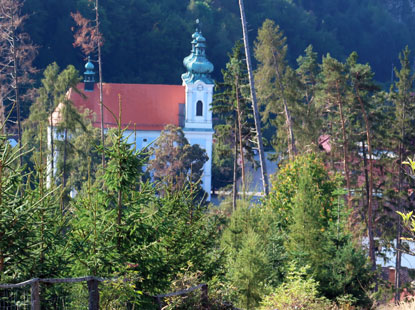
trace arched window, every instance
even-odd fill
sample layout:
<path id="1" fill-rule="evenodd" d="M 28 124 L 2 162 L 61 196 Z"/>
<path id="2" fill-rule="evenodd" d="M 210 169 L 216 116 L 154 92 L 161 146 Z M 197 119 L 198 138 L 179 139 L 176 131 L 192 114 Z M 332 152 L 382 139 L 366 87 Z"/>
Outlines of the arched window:
<path id="1" fill-rule="evenodd" d="M 203 116 L 203 102 L 199 100 L 198 102 L 197 100 L 196 107 L 196 116 Z"/>

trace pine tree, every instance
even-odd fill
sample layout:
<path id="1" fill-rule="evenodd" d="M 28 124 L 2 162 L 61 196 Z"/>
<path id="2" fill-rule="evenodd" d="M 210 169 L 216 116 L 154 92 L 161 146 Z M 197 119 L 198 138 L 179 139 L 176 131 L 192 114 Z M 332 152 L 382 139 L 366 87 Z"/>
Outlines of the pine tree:
<path id="1" fill-rule="evenodd" d="M 324 108 L 329 119 L 327 126 L 327 132 L 330 136 L 330 143 L 334 146 L 341 145 L 343 166 L 346 181 L 348 208 L 352 209 L 352 185 L 350 169 L 349 165 L 350 159 L 349 149 L 350 145 L 350 134 L 348 130 L 350 122 L 349 121 L 350 115 L 349 110 L 349 96 L 350 92 L 347 80 L 347 74 L 345 65 L 328 55 L 323 58 L 322 69 L 322 77 L 323 75 L 322 88 L 318 99 L 324 104 Z M 335 125 L 340 122 L 340 134 L 339 134 Z"/>
<path id="2" fill-rule="evenodd" d="M 399 71 L 395 68 L 395 73 L 398 80 L 391 88 L 390 95 L 395 107 L 394 121 L 392 126 L 393 138 L 392 144 L 398 158 L 394 168 L 394 174 L 392 177 L 394 180 L 394 189 L 398 194 L 391 197 L 394 202 L 396 210 L 401 212 L 405 210 L 407 202 L 406 195 L 406 185 L 404 181 L 404 170 L 402 164 L 406 158 L 415 152 L 414 139 L 412 125 L 415 120 L 415 116 L 414 112 L 415 106 L 415 101 L 413 96 L 414 86 L 414 77 L 411 73 L 410 62 L 409 58 L 410 54 L 410 50 L 407 46 L 399 56 L 401 67 Z M 400 295 L 399 291 L 400 285 L 400 273 L 399 275 L 401 260 L 401 218 L 398 216 L 396 241 L 397 239 L 396 254 L 396 272 L 395 285 L 396 289 L 395 296 L 395 300 L 399 301 Z"/>
<path id="3" fill-rule="evenodd" d="M 316 151 L 318 146 L 318 140 L 322 132 L 322 128 L 323 122 L 322 117 L 323 111 L 316 98 L 318 92 L 319 82 L 320 67 L 317 61 L 317 53 L 313 51 L 313 48 L 310 44 L 305 50 L 305 55 L 297 58 L 298 67 L 296 70 L 298 77 L 299 87 L 299 91 L 302 95 L 301 104 L 304 106 L 301 113 L 295 113 L 298 119 L 298 123 L 301 124 L 301 130 L 297 131 L 298 148 L 302 150 L 312 150 Z"/>
<path id="4" fill-rule="evenodd" d="M 278 115 L 283 114 L 285 118 L 285 125 L 283 126 L 286 132 L 286 136 L 285 140 L 287 144 L 289 157 L 294 158 L 297 153 L 296 142 L 294 132 L 294 122 L 292 116 L 292 111 L 296 102 L 296 91 L 291 90 L 295 81 L 295 75 L 293 71 L 286 62 L 286 56 L 287 50 L 286 39 L 283 35 L 278 26 L 275 26 L 274 22 L 270 20 L 266 20 L 258 32 L 258 36 L 255 45 L 255 56 L 259 63 L 258 69 L 255 76 L 258 87 L 259 97 L 265 107 L 263 117 L 266 120 L 271 120 L 275 115 L 278 120 Z"/>
<path id="5" fill-rule="evenodd" d="M 365 164 L 365 174 L 367 174 L 367 170 L 369 170 L 367 184 L 367 221 L 369 245 L 369 255 L 372 262 L 372 269 L 376 271 L 376 264 L 373 221 L 374 197 L 374 176 L 372 140 L 372 126 L 369 118 L 370 108 L 370 98 L 374 91 L 378 90 L 373 81 L 373 74 L 369 65 L 362 65 L 357 63 L 357 53 L 352 53 L 348 59 L 347 62 L 349 69 L 349 76 L 356 105 L 358 105 L 357 110 L 359 110 L 363 119 L 363 124 L 367 148 L 367 153 L 369 161 L 369 167 Z M 365 163 L 366 163 L 366 152 L 364 149 L 363 154 Z"/>
<path id="6" fill-rule="evenodd" d="M 231 55 L 229 55 L 230 59 L 226 66 L 226 70 L 222 70 L 223 79 L 223 83 L 219 83 L 216 88 L 216 92 L 212 105 L 212 109 L 220 118 L 224 120 L 230 130 L 228 131 L 233 133 L 234 141 L 229 140 L 230 144 L 235 148 L 233 156 L 234 162 L 234 166 L 236 169 L 238 157 L 241 159 L 242 187 L 243 194 L 246 189 L 245 162 L 245 158 L 252 162 L 253 160 L 253 147 L 251 142 L 254 138 L 254 123 L 252 117 L 252 106 L 248 98 L 249 97 L 247 85 L 247 74 L 246 65 L 243 59 L 242 43 L 237 42 L 234 47 Z M 233 181 L 234 187 L 234 202 L 236 199 L 236 176 L 238 173 L 234 168 L 234 177 Z M 225 142 L 224 139 L 218 139 L 215 144 L 219 142 Z M 219 125 L 220 130 L 224 128 L 223 125 Z"/>

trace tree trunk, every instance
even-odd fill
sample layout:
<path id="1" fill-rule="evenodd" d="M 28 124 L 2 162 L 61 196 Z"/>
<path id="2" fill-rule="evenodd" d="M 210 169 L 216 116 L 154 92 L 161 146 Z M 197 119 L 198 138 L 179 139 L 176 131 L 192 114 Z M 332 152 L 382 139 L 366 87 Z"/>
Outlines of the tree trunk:
<path id="1" fill-rule="evenodd" d="M 244 155 L 242 139 L 242 134 L 241 113 L 239 97 L 239 85 L 238 81 L 239 77 L 237 75 L 236 77 L 236 92 L 237 112 L 238 131 L 239 140 L 239 144 L 240 150 L 239 150 L 241 158 L 242 186 L 242 193 L 244 200 L 245 198 L 245 192 L 246 190 L 245 185 L 246 183 L 245 172 Z"/>
<path id="2" fill-rule="evenodd" d="M 118 228 L 117 245 L 118 250 L 120 250 L 121 246 L 121 234 L 122 212 L 122 183 L 120 183 L 117 195 L 117 203 L 118 211 L 117 224 Z M 121 103 L 122 105 L 120 93 L 119 96 L 119 117 L 118 138 L 118 142 L 117 140 L 118 145 L 117 149 L 119 161 L 118 164 L 119 173 L 118 171 L 119 176 L 119 180 L 121 180 L 122 159 L 119 153 L 120 152 L 122 139 L 121 134 L 122 136 L 121 127 L 121 116 L 122 108 Z"/>
<path id="3" fill-rule="evenodd" d="M 401 226 L 401 217 L 402 216 L 398 215 L 397 232 L 396 254 L 395 275 L 395 284 L 394 282 L 395 288 L 395 303 L 399 303 L 400 299 L 400 282 L 401 258 L 401 235 L 402 231 Z"/>
<path id="4" fill-rule="evenodd" d="M 120 189 L 119 188 L 118 193 L 117 201 L 118 213 L 117 221 L 118 229 L 117 246 L 118 250 L 120 249 L 121 245 L 121 230 L 122 212 L 122 190 Z"/>
<path id="5" fill-rule="evenodd" d="M 15 29 L 13 29 L 12 37 L 13 51 L 13 73 L 15 97 L 16 110 L 17 118 L 18 140 L 19 146 L 19 159 L 20 165 L 21 167 L 23 163 L 23 159 L 21 155 L 22 153 L 22 143 L 21 122 L 20 102 L 19 93 L 19 89 L 18 70 L 17 65 L 18 67 L 17 59 L 16 40 L 15 33 Z M 13 26 L 14 28 L 14 15 L 11 16 Z"/>
<path id="6" fill-rule="evenodd" d="M 352 206 L 351 189 L 351 185 L 349 168 L 348 163 L 348 141 L 345 126 L 345 121 L 343 111 L 343 104 L 341 99 L 340 98 L 340 91 L 339 87 L 338 82 L 336 82 L 336 86 L 338 97 L 337 99 L 340 113 L 342 130 L 343 144 L 343 159 L 347 190 L 348 194 L 347 195 L 347 202 L 349 210 L 351 210 Z"/>
<path id="7" fill-rule="evenodd" d="M 3 180 L 2 178 L 3 174 L 3 163 L 0 159 L 0 207 L 2 204 L 2 198 L 3 190 L 2 192 Z M 4 256 L 2 252 L 0 250 L 0 272 L 2 272 L 4 267 Z M 5 232 L 0 232 L 0 238 L 2 238 L 3 237 Z"/>
<path id="8" fill-rule="evenodd" d="M 50 144 L 51 150 L 50 149 L 51 155 L 51 159 L 50 163 L 51 167 L 51 174 L 50 176 L 51 182 L 50 186 L 52 186 L 53 181 L 54 177 L 54 159 L 55 161 L 54 154 L 54 129 L 52 117 L 53 111 L 51 108 L 50 121 L 50 136 L 51 146 Z"/>
<path id="9" fill-rule="evenodd" d="M 233 211 L 237 210 L 236 209 L 237 191 L 237 158 L 238 154 L 237 141 L 238 141 L 237 136 L 237 127 L 236 122 L 235 120 L 234 133 L 234 160 L 233 179 L 233 184 L 232 197 L 232 201 Z"/>
<path id="10" fill-rule="evenodd" d="M 0 133 L 3 134 L 5 133 L 5 125 L 6 121 L 5 112 L 6 114 L 5 110 L 3 98 L 0 98 Z"/>
<path id="11" fill-rule="evenodd" d="M 403 182 L 403 178 L 402 163 L 404 159 L 404 146 L 403 142 L 405 137 L 406 103 L 403 99 L 402 114 L 400 132 L 399 153 L 398 176 L 398 188 L 397 211 L 405 211 L 401 208 L 402 200 L 400 196 L 402 191 Z M 401 258 L 401 234 L 402 236 L 401 218 L 402 217 L 398 216 L 397 230 L 396 253 L 395 278 L 395 303 L 400 302 L 400 280 Z M 405 94 L 407 91 L 405 89 Z"/>
<path id="12" fill-rule="evenodd" d="M 282 81 L 282 76 L 278 66 L 277 60 L 274 55 L 273 55 L 276 73 L 278 82 L 282 96 L 284 109 L 284 113 L 286 118 L 286 122 L 288 138 L 288 144 L 289 158 L 292 160 L 297 154 L 297 150 L 295 144 L 295 140 L 291 115 L 288 106 L 287 100 L 285 94 L 285 88 Z"/>
<path id="13" fill-rule="evenodd" d="M 395 303 L 398 303 L 400 300 L 400 281 L 401 259 L 401 254 L 402 256 L 401 247 L 401 239 L 402 231 L 401 224 L 402 226 L 401 220 L 401 216 L 398 215 L 397 231 L 396 242 L 396 253 L 395 276 Z M 403 161 L 403 145 L 400 141 L 399 146 L 399 167 L 398 165 L 399 172 L 398 177 L 399 175 L 398 188 L 398 195 L 400 195 L 402 191 L 403 175 L 401 166 Z M 400 196 L 399 196 L 397 200 L 397 211 L 404 211 L 401 207 L 402 200 Z M 401 133 L 401 140 L 403 142 L 404 134 L 404 129 L 402 124 Z"/>
<path id="14" fill-rule="evenodd" d="M 368 211 L 367 215 L 368 219 L 368 227 L 369 249 L 369 254 L 372 264 L 372 271 L 376 270 L 376 264 L 375 249 L 373 227 L 373 172 L 372 149 L 370 129 L 370 124 L 369 119 L 359 92 L 358 86 L 357 84 L 356 88 L 356 93 L 364 120 L 365 124 L 369 159 L 369 178 L 368 207 Z M 364 169 L 367 169 L 366 165 Z"/>
<path id="15" fill-rule="evenodd" d="M 98 55 L 99 77 L 99 91 L 100 103 L 101 125 L 101 142 L 103 149 L 105 145 L 104 126 L 104 113 L 103 94 L 102 69 L 101 48 L 101 39 L 98 43 Z M 97 33 L 101 33 L 99 31 L 99 6 L 98 0 L 96 0 L 96 8 L 95 6 L 96 14 L 96 21 Z M 105 168 L 105 154 L 103 151 L 101 160 L 102 162 L 102 167 Z"/>
<path id="16" fill-rule="evenodd" d="M 67 133 L 67 128 L 65 128 L 64 133 L 64 145 L 63 160 L 63 164 L 62 183 L 62 189 L 65 194 L 67 179 L 67 168 L 66 164 L 67 158 L 67 146 L 68 142 Z M 64 215 L 65 211 L 65 197 L 66 196 L 62 195 L 62 200 L 61 207 L 62 215 Z"/>
<path id="17" fill-rule="evenodd" d="M 253 75 L 251 61 L 251 56 L 249 46 L 248 34 L 243 0 L 239 0 L 239 4 L 241 19 L 245 51 L 247 67 L 250 87 L 252 103 L 255 124 L 258 142 L 258 147 L 262 180 L 264 194 L 268 197 L 269 189 L 269 184 L 268 179 L 264 152 L 262 139 L 261 126 L 258 108 L 255 88 Z"/>
<path id="18" fill-rule="evenodd" d="M 366 191 L 366 201 L 369 201 L 369 175 L 367 167 L 368 167 L 367 160 L 366 146 L 364 140 L 361 141 L 362 146 L 362 150 L 364 166 L 365 183 Z"/>

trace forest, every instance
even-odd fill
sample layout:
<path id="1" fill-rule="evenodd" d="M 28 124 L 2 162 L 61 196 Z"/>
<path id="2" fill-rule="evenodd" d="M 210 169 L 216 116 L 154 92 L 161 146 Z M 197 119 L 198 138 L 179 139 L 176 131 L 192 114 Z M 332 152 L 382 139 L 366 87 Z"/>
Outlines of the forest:
<path id="1" fill-rule="evenodd" d="M 408 0 L 359 1 L 355 0 L 279 0 L 245 1 L 251 55 L 246 54 L 238 2 L 226 0 L 157 1 L 139 0 L 98 1 L 82 0 L 0 0 L 0 308 L 30 303 L 30 290 L 1 288 L 2 283 L 17 283 L 36 278 L 48 279 L 92 276 L 104 279 L 99 286 L 101 309 L 391 309 L 412 292 L 413 270 L 402 266 L 402 254 L 412 255 L 415 234 L 414 199 L 415 163 L 415 101 L 414 22 L 415 2 Z M 207 202 L 200 181 L 207 155 L 201 147 L 189 144 L 181 128 L 169 124 L 152 146 L 140 150 L 130 143 L 119 118 L 114 113 L 115 128 L 105 131 L 92 125 L 94 115 L 76 110 L 66 95 L 69 89 L 76 91 L 88 55 L 97 66 L 104 82 L 180 84 L 184 57 L 188 54 L 194 29 L 199 26 L 207 40 L 208 59 L 215 65 L 215 93 L 211 107 L 214 114 L 213 191 L 223 193 L 217 204 Z M 88 307 L 88 289 L 85 284 L 41 284 L 41 309 L 83 309 Z M 251 178 L 248 171 L 261 165 L 255 158 L 263 145 L 279 168 L 256 194 L 248 191 Z M 262 131 L 258 132 L 247 60 L 251 58 Z M 208 285 L 208 297 L 196 289 L 183 296 L 166 295 L 202 285 Z M 57 108 L 60 122 L 53 122 Z M 394 277 L 389 274 L 393 263 Z M 60 138 L 52 138 L 55 130 Z"/>

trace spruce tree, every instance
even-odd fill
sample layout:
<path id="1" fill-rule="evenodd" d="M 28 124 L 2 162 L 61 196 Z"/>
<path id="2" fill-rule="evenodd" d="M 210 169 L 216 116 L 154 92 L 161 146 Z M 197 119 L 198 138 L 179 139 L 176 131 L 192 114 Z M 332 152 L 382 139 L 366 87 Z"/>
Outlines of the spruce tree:
<path id="1" fill-rule="evenodd" d="M 282 135 L 283 129 L 286 133 L 284 139 L 287 144 L 289 157 L 292 159 L 297 153 L 296 143 L 294 129 L 294 122 L 292 112 L 295 107 L 297 99 L 297 92 L 292 89 L 295 85 L 295 75 L 292 69 L 288 66 L 286 58 L 287 50 L 286 39 L 280 30 L 279 26 L 276 26 L 274 22 L 270 20 L 266 20 L 258 32 L 258 36 L 255 45 L 255 56 L 259 63 L 255 78 L 257 82 L 259 96 L 261 103 L 265 107 L 263 115 L 264 120 L 268 120 L 279 119 L 279 115 L 284 115 L 285 120 L 284 125 L 277 128 L 279 135 Z"/>
<path id="2" fill-rule="evenodd" d="M 344 294 L 350 294 L 357 299 L 357 304 L 366 305 L 370 302 L 365 291 L 370 287 L 372 280 L 365 253 L 353 244 L 352 236 L 347 227 L 347 222 L 350 211 L 344 206 L 343 199 L 344 192 L 341 188 L 341 180 L 335 176 L 331 175 L 324 165 L 322 160 L 312 153 L 302 156 L 298 156 L 295 161 L 291 161 L 280 170 L 273 183 L 273 190 L 265 204 L 275 213 L 274 223 L 279 227 L 279 234 L 283 235 L 284 249 L 288 252 L 284 262 L 295 260 L 301 264 L 310 266 L 310 273 L 319 283 L 321 293 L 332 300 Z"/>
<path id="3" fill-rule="evenodd" d="M 33 277 L 55 277 L 61 275 L 67 266 L 67 257 L 62 236 L 62 231 L 65 226 L 65 221 L 60 214 L 58 200 L 58 190 L 47 190 L 45 184 L 46 175 L 45 170 L 45 162 L 41 154 L 36 159 L 36 171 L 32 173 L 25 173 L 23 169 L 19 164 L 20 149 L 11 147 L 4 134 L 0 138 L 0 251 L 0 281 L 5 282 L 15 282 L 24 281 Z"/>
<path id="4" fill-rule="evenodd" d="M 233 287 L 235 287 L 235 294 L 234 299 L 237 306 L 246 309 L 255 309 L 262 297 L 263 292 L 272 272 L 268 252 L 271 245 L 268 239 L 269 237 L 266 232 L 269 227 L 267 219 L 263 212 L 245 200 L 239 200 L 238 208 L 232 214 L 228 227 L 224 232 L 221 241 L 223 250 L 225 254 L 225 265 L 226 269 L 225 279 Z"/>

